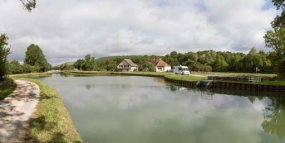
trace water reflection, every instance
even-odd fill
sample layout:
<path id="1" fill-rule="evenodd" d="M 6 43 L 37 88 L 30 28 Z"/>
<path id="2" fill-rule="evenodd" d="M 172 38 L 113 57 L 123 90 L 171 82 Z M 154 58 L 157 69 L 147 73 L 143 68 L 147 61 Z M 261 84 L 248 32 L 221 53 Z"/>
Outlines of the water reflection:
<path id="1" fill-rule="evenodd" d="M 89 90 L 92 88 L 95 88 L 95 85 L 87 84 L 86 86 L 85 84 L 85 88 Z"/>
<path id="2" fill-rule="evenodd" d="M 280 95 L 282 96 L 273 97 L 269 97 L 271 101 L 271 102 L 265 109 L 269 114 L 264 116 L 264 120 L 262 124 L 262 127 L 266 133 L 275 134 L 277 134 L 279 138 L 280 139 L 284 139 L 285 135 L 285 96 L 284 96 Z"/>
<path id="3" fill-rule="evenodd" d="M 54 77 L 41 79 L 57 88 L 62 97 L 75 125 L 85 142 L 126 143 L 195 143 L 199 142 L 204 143 L 212 142 L 223 143 L 250 143 L 273 142 L 284 142 L 284 121 L 284 98 L 273 93 L 251 93 L 246 91 L 222 90 L 191 89 L 163 82 L 161 79 L 148 77 L 109 76 L 79 77 L 62 77 L 54 75 Z"/>

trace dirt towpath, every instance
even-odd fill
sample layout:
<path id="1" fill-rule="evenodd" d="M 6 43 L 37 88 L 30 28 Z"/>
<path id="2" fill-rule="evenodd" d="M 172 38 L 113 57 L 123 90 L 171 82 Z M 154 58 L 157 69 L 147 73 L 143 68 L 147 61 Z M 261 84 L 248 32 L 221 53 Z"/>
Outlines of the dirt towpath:
<path id="1" fill-rule="evenodd" d="M 29 120 L 32 115 L 36 110 L 36 107 L 39 101 L 40 94 L 40 90 L 38 85 L 34 83 L 26 81 L 20 80 L 15 80 L 17 86 L 16 90 L 7 97 L 4 100 L 0 101 L 0 143 L 13 143 L 17 138 L 20 132 L 23 128 L 23 125 Z"/>

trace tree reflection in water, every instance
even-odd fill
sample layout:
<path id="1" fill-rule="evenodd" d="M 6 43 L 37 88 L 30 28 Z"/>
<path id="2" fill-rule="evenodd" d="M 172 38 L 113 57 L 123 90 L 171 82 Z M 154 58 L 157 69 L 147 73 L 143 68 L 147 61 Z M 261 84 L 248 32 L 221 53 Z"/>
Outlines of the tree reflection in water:
<path id="1" fill-rule="evenodd" d="M 284 139 L 285 135 L 285 97 L 284 95 L 280 95 L 276 97 L 270 97 L 268 98 L 272 101 L 271 102 L 268 107 L 267 106 L 265 110 L 269 113 L 268 114 L 264 116 L 264 120 L 261 126 L 266 133 L 275 134 L 277 135 L 279 139 Z"/>

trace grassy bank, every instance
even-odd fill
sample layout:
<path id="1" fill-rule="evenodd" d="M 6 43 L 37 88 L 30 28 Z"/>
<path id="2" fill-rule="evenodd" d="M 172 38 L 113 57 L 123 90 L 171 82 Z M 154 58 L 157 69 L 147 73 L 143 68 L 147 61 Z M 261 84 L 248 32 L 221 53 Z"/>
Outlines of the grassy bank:
<path id="1" fill-rule="evenodd" d="M 206 76 L 262 76 L 275 77 L 278 75 L 276 74 L 268 74 L 252 73 L 233 73 L 217 72 L 191 72 L 191 74 Z"/>
<path id="2" fill-rule="evenodd" d="M 9 75 L 7 76 L 11 78 L 15 78 L 30 77 L 39 77 L 50 76 L 53 74 L 50 72 L 45 72 L 43 73 L 34 73 L 20 74 L 15 74 Z"/>
<path id="3" fill-rule="evenodd" d="M 266 76 L 273 77 L 278 76 L 275 74 L 265 74 L 245 73 L 216 73 L 212 74 L 208 73 L 204 73 L 192 72 L 192 74 L 197 75 L 205 75 L 201 77 L 197 76 L 176 75 L 172 73 L 148 72 L 108 72 L 88 71 L 65 71 L 65 73 L 79 74 L 102 75 L 106 74 L 113 75 L 130 75 L 149 76 L 154 76 L 165 77 L 169 79 L 179 80 L 190 81 L 194 81 L 207 80 L 207 76 L 219 75 L 220 76 Z M 217 82 L 226 82 L 237 83 L 250 84 L 269 85 L 281 86 L 285 86 L 285 81 L 272 81 L 252 82 L 247 82 L 229 81 L 214 81 Z"/>
<path id="4" fill-rule="evenodd" d="M 168 72 L 107 72 L 89 71 L 65 71 L 65 73 L 78 74 L 79 74 L 102 75 L 106 74 L 113 75 L 129 75 L 146 76 L 164 77 L 171 79 L 183 80 L 190 81 L 195 81 L 204 80 L 208 78 L 202 77 L 191 76 L 183 75 L 176 75 L 172 73 Z"/>
<path id="5" fill-rule="evenodd" d="M 28 79 L 23 80 L 31 81 L 39 85 L 41 94 L 40 103 L 39 103 L 37 111 L 33 117 L 31 122 L 22 134 L 21 134 L 18 142 L 59 142 L 64 143 L 64 142 L 68 143 L 73 142 L 83 142 L 80 136 L 77 132 L 75 128 L 68 112 L 64 105 L 64 104 L 59 94 L 53 87 L 46 84 L 40 81 Z"/>
<path id="6" fill-rule="evenodd" d="M 15 82 L 12 81 L 14 80 L 5 80 L 7 81 L 0 82 L 0 100 L 2 100 L 10 94 L 15 90 L 17 86 Z"/>
<path id="7" fill-rule="evenodd" d="M 166 75 L 165 77 L 169 79 L 179 80 L 188 81 L 196 81 L 205 80 L 208 78 L 202 77 L 191 76 L 179 75 Z"/>
<path id="8" fill-rule="evenodd" d="M 268 81 L 254 82 L 247 82 L 233 81 L 225 81 L 219 80 L 214 82 L 221 82 L 236 83 L 247 84 L 262 85 L 266 85 L 281 86 L 285 86 L 285 81 Z"/>

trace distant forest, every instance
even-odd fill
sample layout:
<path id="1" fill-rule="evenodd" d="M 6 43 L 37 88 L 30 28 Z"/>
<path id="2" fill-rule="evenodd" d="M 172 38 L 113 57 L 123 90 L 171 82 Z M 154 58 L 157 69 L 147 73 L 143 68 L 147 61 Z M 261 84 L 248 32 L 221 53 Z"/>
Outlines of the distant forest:
<path id="1" fill-rule="evenodd" d="M 72 70 L 76 68 L 80 70 L 85 70 L 108 71 L 117 71 L 117 65 L 124 59 L 130 59 L 139 66 L 139 70 L 142 70 L 145 63 L 153 59 L 161 59 L 163 60 L 173 67 L 179 65 L 188 66 L 191 71 L 212 72 L 247 72 L 272 73 L 276 73 L 277 67 L 278 66 L 276 62 L 278 58 L 275 52 L 271 52 L 267 53 L 263 51 L 257 51 L 255 47 L 253 47 L 248 54 L 240 53 L 213 51 L 213 50 L 193 52 L 183 53 L 178 53 L 174 51 L 164 56 L 158 56 L 154 55 L 150 56 L 146 55 L 142 56 L 116 56 L 100 58 L 96 60 L 94 57 L 94 63 L 90 62 L 90 55 L 86 55 L 85 59 L 80 59 L 73 64 L 68 64 L 66 63 L 59 66 L 55 67 L 55 69 L 68 70 Z M 92 65 L 92 66 L 87 69 L 85 65 Z"/>

